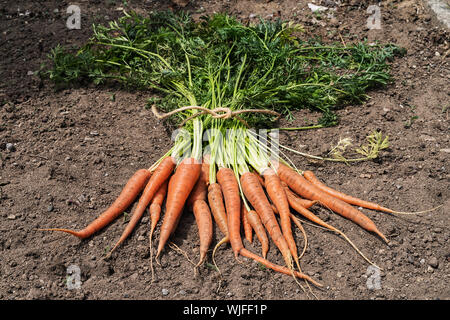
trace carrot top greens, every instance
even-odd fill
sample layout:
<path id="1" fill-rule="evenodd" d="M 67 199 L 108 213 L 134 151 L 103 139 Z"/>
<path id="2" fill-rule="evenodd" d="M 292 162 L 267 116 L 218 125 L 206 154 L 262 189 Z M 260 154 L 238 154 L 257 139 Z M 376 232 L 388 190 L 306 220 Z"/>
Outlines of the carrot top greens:
<path id="1" fill-rule="evenodd" d="M 359 104 L 367 98 L 366 91 L 375 87 L 385 85 L 391 80 L 388 62 L 397 54 L 402 54 L 403 50 L 392 44 L 383 45 L 364 42 L 344 46 L 340 44 L 325 45 L 316 39 L 304 40 L 301 36 L 302 27 L 290 22 L 261 20 L 256 24 L 245 25 L 232 17 L 222 13 L 203 17 L 197 22 L 187 12 L 150 12 L 147 18 L 132 12 L 106 25 L 93 25 L 93 36 L 86 44 L 73 50 L 59 46 L 53 49 L 50 56 L 54 66 L 45 73 L 60 86 L 75 82 L 92 82 L 99 84 L 114 80 L 130 87 L 153 90 L 158 94 L 148 102 L 164 112 L 195 104 L 211 109 L 226 107 L 232 110 L 249 109 L 264 109 L 273 110 L 292 119 L 292 110 L 306 108 L 322 112 L 318 125 L 320 127 L 336 125 L 338 120 L 334 111 L 346 104 Z M 274 120 L 273 116 L 260 113 L 244 113 L 239 116 L 250 125 L 255 127 L 268 126 Z M 172 115 L 172 120 L 179 123 L 197 111 L 187 110 Z M 211 115 L 201 115 L 205 129 L 212 126 Z"/>

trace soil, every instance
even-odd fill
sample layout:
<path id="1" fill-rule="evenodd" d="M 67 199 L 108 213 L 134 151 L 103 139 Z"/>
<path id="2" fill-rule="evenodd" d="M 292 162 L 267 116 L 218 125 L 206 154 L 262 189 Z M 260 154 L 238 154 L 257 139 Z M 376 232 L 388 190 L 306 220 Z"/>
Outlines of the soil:
<path id="1" fill-rule="evenodd" d="M 39 228 L 60 227 L 82 229 L 114 200 L 129 177 L 139 168 L 148 167 L 168 150 L 171 140 L 171 129 L 154 118 L 145 105 L 150 93 L 129 91 L 116 87 L 81 87 L 57 91 L 52 84 L 36 75 L 51 49 L 57 45 L 77 45 L 91 37 L 91 23 L 104 23 L 121 15 L 120 8 L 141 12 L 179 7 L 169 1 L 78 1 L 81 11 L 81 29 L 69 30 L 66 26 L 68 1 L 17 1 L 0 1 L 1 58 L 0 118 L 0 298 L 4 300 L 39 299 L 146 299 L 202 299 L 297 300 L 312 299 L 290 277 L 270 271 L 244 258 L 237 264 L 229 245 L 222 246 L 215 258 L 223 276 L 211 267 L 211 257 L 195 276 L 192 265 L 180 251 L 168 248 L 161 257 L 161 265 L 155 264 L 155 282 L 151 281 L 148 244 L 149 218 L 145 217 L 129 239 L 107 260 L 102 259 L 106 251 L 119 237 L 125 225 L 125 218 L 121 218 L 89 240 L 81 241 L 65 234 L 35 231 Z M 330 186 L 401 211 L 419 211 L 443 205 L 433 212 L 415 215 L 401 216 L 363 210 L 389 239 L 389 244 L 337 215 L 317 207 L 314 212 L 346 233 L 362 251 L 383 269 L 378 274 L 340 236 L 308 224 L 303 224 L 308 236 L 308 248 L 302 259 L 303 271 L 324 285 L 324 289 L 310 288 L 320 300 L 419 299 L 450 299 L 449 159 L 450 155 L 449 122 L 449 31 L 437 21 L 423 1 L 383 1 L 381 5 L 381 29 L 367 29 L 367 7 L 370 3 L 355 1 L 315 1 L 315 5 L 334 6 L 333 16 L 312 14 L 305 1 L 253 1 L 191 1 L 185 8 L 197 16 L 214 12 L 228 12 L 245 21 L 261 17 L 289 19 L 305 25 L 304 37 L 317 36 L 326 41 L 354 42 L 361 40 L 392 42 L 407 49 L 407 54 L 392 61 L 392 71 L 395 81 L 387 87 L 369 92 L 371 99 L 359 106 L 349 106 L 339 110 L 340 122 L 336 127 L 307 131 L 285 131 L 280 134 L 282 142 L 303 152 L 324 156 L 343 138 L 352 138 L 355 147 L 365 143 L 365 137 L 376 129 L 389 136 L 390 147 L 376 160 L 351 164 L 313 161 L 299 155 L 289 154 L 298 168 L 312 170 Z M 198 258 L 198 236 L 193 215 L 186 211 L 172 240 L 192 261 Z M 293 122 L 282 120 L 279 127 L 302 126 L 318 116 L 310 111 L 298 111 Z M 76 274 L 68 274 L 71 265 L 78 267 L 81 283 L 79 288 L 72 288 Z M 268 259 L 282 263 L 282 259 L 272 244 Z M 244 243 L 251 251 L 260 252 L 258 240 Z M 297 228 L 295 234 L 299 248 L 304 246 L 303 234 Z M 221 237 L 220 231 L 215 230 L 213 246 Z"/>

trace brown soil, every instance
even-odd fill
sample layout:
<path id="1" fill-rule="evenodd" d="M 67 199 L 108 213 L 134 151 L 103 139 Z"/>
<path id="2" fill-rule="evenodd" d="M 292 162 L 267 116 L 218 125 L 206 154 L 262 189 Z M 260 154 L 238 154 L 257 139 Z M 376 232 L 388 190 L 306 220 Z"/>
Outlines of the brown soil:
<path id="1" fill-rule="evenodd" d="M 106 261 L 101 258 L 120 235 L 124 227 L 124 218 L 119 219 L 90 240 L 82 241 L 64 234 L 38 232 L 37 228 L 58 226 L 81 229 L 111 203 L 132 173 L 139 168 L 148 167 L 166 151 L 171 142 L 169 129 L 155 119 L 145 106 L 149 93 L 125 91 L 119 88 L 90 87 L 56 91 L 51 84 L 30 73 L 38 70 L 51 49 L 59 43 L 64 45 L 79 44 L 90 36 L 90 23 L 108 21 L 122 14 L 116 8 L 125 6 L 122 1 L 78 1 L 82 15 L 82 29 L 69 31 L 66 27 L 68 1 L 17 1 L 0 1 L 1 58 L 0 117 L 0 299 L 7 299 L 304 299 L 310 298 L 290 277 L 272 272 L 246 259 L 237 264 L 228 244 L 215 257 L 223 275 L 206 265 L 194 276 L 193 267 L 181 253 L 167 249 L 161 257 L 161 266 L 155 264 L 156 280 L 151 284 L 148 245 L 149 220 L 146 216 L 130 238 Z M 323 209 L 315 208 L 317 214 L 345 232 L 362 251 L 382 267 L 379 290 L 366 285 L 374 278 L 365 262 L 341 237 L 305 223 L 309 246 L 302 262 L 303 271 L 325 285 L 323 290 L 311 289 L 319 299 L 450 299 L 449 160 L 449 34 L 421 1 L 383 1 L 381 5 L 382 30 L 366 29 L 367 5 L 356 1 L 341 1 L 333 18 L 313 16 L 304 0 L 272 1 L 192 1 L 185 9 L 201 14 L 226 11 L 246 21 L 251 14 L 278 17 L 303 23 L 307 31 L 304 36 L 321 36 L 326 41 L 352 42 L 365 39 L 396 43 L 408 49 L 407 55 L 392 62 L 395 84 L 370 93 L 371 99 L 362 106 L 350 106 L 338 111 L 342 122 L 336 127 L 312 131 L 281 133 L 282 142 L 301 151 L 324 156 L 340 138 L 352 138 L 355 145 L 363 144 L 367 135 L 377 128 L 389 137 L 391 146 L 378 160 L 353 164 L 313 162 L 301 156 L 291 155 L 297 167 L 312 169 L 331 186 L 402 211 L 416 211 L 444 205 L 431 213 L 401 217 L 364 210 L 390 239 L 390 245 L 342 218 Z M 195 261 L 198 255 L 198 237 L 193 215 L 186 211 L 172 241 Z M 168 8 L 172 4 L 161 1 L 127 1 L 126 9 L 141 11 Z M 81 288 L 71 290 L 66 286 L 67 268 L 76 264 L 81 270 Z M 297 112 L 294 122 L 281 121 L 280 126 L 301 126 L 316 116 L 308 111 Z M 282 260 L 272 245 L 268 258 L 281 264 Z M 295 233 L 299 247 L 304 245 L 302 234 L 297 229 Z M 244 245 L 259 253 L 259 243 Z M 214 244 L 221 238 L 220 232 L 215 231 Z M 333 1 L 315 1 L 330 6 Z M 15 146 L 11 151 L 6 148 L 9 142 Z"/>

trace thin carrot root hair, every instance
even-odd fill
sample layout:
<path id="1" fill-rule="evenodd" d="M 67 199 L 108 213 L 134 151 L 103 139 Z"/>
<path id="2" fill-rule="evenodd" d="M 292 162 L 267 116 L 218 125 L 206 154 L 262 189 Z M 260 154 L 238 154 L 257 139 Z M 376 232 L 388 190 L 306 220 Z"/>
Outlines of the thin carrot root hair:
<path id="1" fill-rule="evenodd" d="M 306 232 L 303 227 L 299 219 L 292 214 L 291 215 L 291 219 L 298 228 L 299 228 L 303 235 L 304 239 L 304 246 L 302 251 L 298 258 L 298 260 L 300 260 L 306 252 L 308 244 L 308 238 Z"/>
<path id="2" fill-rule="evenodd" d="M 218 271 L 220 275 L 221 273 L 220 268 L 218 266 L 216 262 L 215 257 L 216 252 L 221 245 L 225 243 L 229 242 L 229 238 L 230 237 L 226 236 L 220 240 L 215 246 L 212 252 L 212 260 L 215 267 Z"/>
<path id="3" fill-rule="evenodd" d="M 196 263 L 191 260 L 193 259 L 190 259 L 186 251 L 183 250 L 178 246 L 174 243 L 172 242 L 171 241 L 168 245 L 171 249 L 184 256 L 190 264 L 191 263 L 195 268 L 196 264 Z"/>
<path id="4" fill-rule="evenodd" d="M 411 215 L 422 214 L 434 211 L 438 209 L 444 205 L 442 204 L 437 206 L 436 207 L 421 211 L 410 212 L 406 212 L 390 210 L 389 212 L 386 211 L 387 213 L 403 215 Z"/>

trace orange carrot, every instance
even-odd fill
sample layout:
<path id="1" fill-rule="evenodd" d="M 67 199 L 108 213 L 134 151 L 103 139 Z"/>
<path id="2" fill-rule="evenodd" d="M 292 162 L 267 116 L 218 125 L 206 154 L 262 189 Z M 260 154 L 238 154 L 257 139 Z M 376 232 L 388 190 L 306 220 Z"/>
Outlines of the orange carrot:
<path id="1" fill-rule="evenodd" d="M 336 231 L 337 229 L 330 225 L 325 222 L 313 213 L 307 209 L 302 206 L 302 202 L 300 201 L 301 199 L 294 194 L 291 190 L 287 189 L 286 192 L 290 206 L 290 207 L 303 216 L 309 220 L 321 226 L 333 231 Z"/>
<path id="2" fill-rule="evenodd" d="M 240 207 L 241 203 L 239 193 L 239 186 L 235 175 L 232 169 L 226 168 L 220 168 L 217 174 L 217 179 L 223 191 L 223 196 L 225 200 L 225 204 L 227 213 L 228 228 L 230 240 L 236 259 L 239 254 L 246 257 L 254 260 L 278 272 L 298 277 L 309 281 L 320 288 L 322 285 L 300 272 L 277 265 L 251 252 L 243 247 L 242 240 L 240 234 Z M 287 251 L 289 254 L 289 250 L 286 244 Z"/>
<path id="3" fill-rule="evenodd" d="M 158 190 L 154 196 L 151 202 L 149 209 L 151 223 L 149 235 L 150 260 L 150 264 L 152 275 L 152 281 L 154 280 L 154 276 L 153 263 L 152 259 L 153 253 L 152 239 L 153 233 L 160 218 L 161 208 L 167 192 L 168 182 L 168 178 Z"/>
<path id="4" fill-rule="evenodd" d="M 201 165 L 195 158 L 185 158 L 179 165 L 169 181 L 166 202 L 166 210 L 160 230 L 160 237 L 156 257 L 158 258 L 171 234 L 175 231 L 182 213 L 184 206 L 189 195 L 197 181 L 200 175 Z"/>
<path id="5" fill-rule="evenodd" d="M 155 170 L 146 186 L 132 215 L 128 223 L 121 236 L 107 256 L 110 256 L 115 249 L 130 235 L 136 226 L 143 214 L 145 210 L 156 193 L 161 186 L 169 177 L 172 173 L 174 169 L 175 165 L 175 160 L 170 156 L 163 159 L 160 163 Z"/>
<path id="6" fill-rule="evenodd" d="M 215 246 L 212 253 L 212 259 L 215 266 L 220 271 L 215 261 L 215 254 L 217 249 L 223 244 L 229 242 L 229 238 L 228 231 L 226 210 L 224 205 L 222 191 L 220 185 L 217 183 L 211 183 L 208 188 L 208 200 L 209 206 L 215 221 L 224 236 Z"/>
<path id="7" fill-rule="evenodd" d="M 225 207 L 221 188 L 218 183 L 211 183 L 208 188 L 208 202 L 215 221 L 221 232 L 226 236 L 228 236 L 227 216 Z"/>
<path id="8" fill-rule="evenodd" d="M 167 188 L 169 179 L 167 179 L 161 186 L 156 193 L 153 198 L 150 205 L 149 210 L 150 217 L 151 221 L 150 234 L 150 238 L 151 238 L 158 221 L 159 221 L 160 217 L 161 209 L 163 202 L 167 193 Z"/>
<path id="9" fill-rule="evenodd" d="M 237 260 L 240 251 L 243 247 L 242 240 L 240 234 L 240 222 L 241 204 L 238 181 L 233 170 L 229 168 L 220 167 L 217 173 L 217 180 L 221 187 L 225 203 L 227 215 L 228 236 L 229 236 L 231 247 Z"/>
<path id="10" fill-rule="evenodd" d="M 209 163 L 205 161 L 203 161 L 201 165 L 201 170 L 200 175 L 198 179 L 187 200 L 186 205 L 191 211 L 193 206 L 193 205 L 196 200 L 206 200 L 207 196 L 207 186 L 209 183 Z"/>
<path id="11" fill-rule="evenodd" d="M 252 210 L 248 211 L 246 210 L 245 214 L 247 215 L 247 218 L 260 242 L 262 251 L 262 258 L 266 258 L 268 250 L 269 250 L 269 241 L 266 232 L 262 223 L 256 211 Z"/>
<path id="12" fill-rule="evenodd" d="M 302 206 L 301 199 L 296 196 L 290 189 L 286 189 L 286 195 L 287 193 L 289 203 L 292 209 L 293 209 L 307 219 L 319 225 L 337 233 L 343 237 L 366 261 L 375 266 L 381 269 L 364 255 L 348 237 L 341 231 L 325 222 L 310 211 Z M 293 222 L 297 223 L 296 221 Z"/>
<path id="13" fill-rule="evenodd" d="M 242 221 L 244 232 L 244 236 L 250 244 L 251 243 L 252 243 L 253 234 L 253 230 L 251 225 L 248 220 L 246 212 L 248 212 L 243 204 L 241 207 L 241 213 Z"/>
<path id="14" fill-rule="evenodd" d="M 387 238 L 380 232 L 372 220 L 370 219 L 361 212 L 347 203 L 328 194 L 312 184 L 301 175 L 285 165 L 279 162 L 275 167 L 280 178 L 287 183 L 288 186 L 299 195 L 310 200 L 318 200 L 323 205 L 331 210 L 352 221 L 368 231 L 373 232 L 380 236 L 385 242 L 388 242 Z"/>
<path id="15" fill-rule="evenodd" d="M 292 269 L 292 256 L 288 245 L 282 233 L 270 204 L 258 179 L 257 176 L 247 171 L 246 173 L 242 174 L 240 178 L 242 190 L 245 196 L 249 201 L 259 216 L 269 235 L 281 252 L 288 267 Z"/>
<path id="16" fill-rule="evenodd" d="M 140 169 L 134 173 L 134 174 L 128 181 L 122 190 L 120 194 L 109 208 L 105 210 L 102 214 L 83 229 L 79 231 L 69 230 L 71 229 L 56 228 L 38 229 L 42 231 L 62 231 L 73 235 L 81 239 L 86 239 L 102 229 L 113 221 L 129 207 L 144 188 L 151 176 L 151 172 L 145 169 Z"/>
<path id="17" fill-rule="evenodd" d="M 280 222 L 282 233 L 286 240 L 293 258 L 299 268 L 299 264 L 297 248 L 292 232 L 289 203 L 285 192 L 280 179 L 272 168 L 268 168 L 262 172 L 265 183 L 265 188 L 269 197 L 279 213 L 280 217 Z"/>
<path id="18" fill-rule="evenodd" d="M 303 172 L 303 176 L 310 182 L 325 192 L 341 200 L 350 204 L 373 210 L 386 212 L 391 213 L 396 213 L 393 210 L 383 207 L 378 204 L 360 199 L 343 193 L 329 187 L 324 184 L 315 176 L 313 172 L 308 170 Z"/>
<path id="19" fill-rule="evenodd" d="M 303 207 L 307 209 L 308 209 L 313 206 L 319 202 L 318 200 L 312 200 L 301 198 L 297 196 L 296 197 L 296 201 Z M 286 183 L 287 182 L 281 181 L 282 185 L 285 190 L 286 193 L 291 192 L 292 194 L 292 191 L 291 191 Z"/>
<path id="20" fill-rule="evenodd" d="M 309 208 L 318 203 L 318 201 L 316 200 L 310 200 L 297 197 L 299 198 L 297 200 L 301 203 L 303 207 L 308 208 Z M 260 175 L 257 175 L 257 176 L 260 181 L 261 185 L 265 188 L 265 183 L 263 179 Z M 278 210 L 272 203 L 271 206 L 275 214 L 278 214 Z M 282 185 L 284 189 L 288 188 L 287 184 L 283 181 L 281 179 L 281 185 Z"/>
<path id="21" fill-rule="evenodd" d="M 210 209 L 207 203 L 203 200 L 196 200 L 193 206 L 193 210 L 198 228 L 200 244 L 200 258 L 198 263 L 196 267 L 200 266 L 204 261 L 206 257 L 207 250 L 208 250 L 212 240 L 213 226 Z"/>

